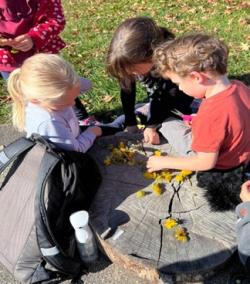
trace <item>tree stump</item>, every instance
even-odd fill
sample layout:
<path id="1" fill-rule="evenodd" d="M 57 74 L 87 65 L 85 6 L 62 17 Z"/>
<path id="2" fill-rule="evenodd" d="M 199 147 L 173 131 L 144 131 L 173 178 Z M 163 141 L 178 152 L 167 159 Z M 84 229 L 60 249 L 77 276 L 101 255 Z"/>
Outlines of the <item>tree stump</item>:
<path id="1" fill-rule="evenodd" d="M 196 178 L 194 174 L 191 179 L 183 182 L 177 194 L 169 182 L 163 183 L 165 189 L 162 195 L 156 196 L 152 191 L 153 180 L 145 179 L 143 175 L 143 166 L 139 165 L 130 166 L 125 164 L 112 164 L 106 167 L 103 162 L 106 156 L 110 154 L 107 144 L 117 145 L 118 141 L 134 141 L 142 138 L 137 136 L 126 135 L 105 137 L 98 140 L 91 153 L 99 165 L 103 176 L 103 181 L 90 210 L 90 216 L 93 228 L 97 235 L 102 248 L 112 262 L 118 263 L 128 269 L 132 270 L 152 283 L 158 283 L 159 273 L 176 275 L 177 281 L 191 281 L 196 280 L 210 272 L 227 261 L 236 249 L 235 228 L 236 217 L 233 211 L 215 212 L 211 210 L 207 201 L 203 195 L 203 190 L 196 185 Z M 174 229 L 170 230 L 163 227 L 163 223 L 169 216 L 182 222 L 181 226 L 187 230 L 189 239 L 186 243 L 178 241 L 175 237 Z M 148 156 L 152 154 L 156 148 L 167 153 L 173 152 L 168 143 L 159 146 L 143 145 Z M 138 198 L 135 193 L 142 189 L 148 193 L 144 197 Z M 176 189 L 179 184 L 174 184 Z M 144 160 L 148 159 L 144 155 Z"/>

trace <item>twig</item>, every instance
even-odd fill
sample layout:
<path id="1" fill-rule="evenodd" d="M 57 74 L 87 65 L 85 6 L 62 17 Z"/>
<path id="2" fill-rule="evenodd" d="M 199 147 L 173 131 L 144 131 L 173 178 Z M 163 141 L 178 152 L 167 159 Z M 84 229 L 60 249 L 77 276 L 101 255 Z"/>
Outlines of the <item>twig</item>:
<path id="1" fill-rule="evenodd" d="M 146 157 L 147 155 L 148 157 L 146 150 L 145 151 L 143 140 L 140 140 L 142 150 Z"/>

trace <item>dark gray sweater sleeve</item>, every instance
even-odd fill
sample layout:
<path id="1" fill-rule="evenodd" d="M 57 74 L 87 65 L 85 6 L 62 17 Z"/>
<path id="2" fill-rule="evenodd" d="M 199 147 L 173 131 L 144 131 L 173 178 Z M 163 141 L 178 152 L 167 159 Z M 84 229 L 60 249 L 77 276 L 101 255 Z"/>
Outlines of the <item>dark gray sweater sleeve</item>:
<path id="1" fill-rule="evenodd" d="M 236 231 L 238 248 L 239 256 L 241 260 L 241 261 L 249 272 L 250 272 L 250 201 L 246 202 L 244 202 L 240 204 L 236 207 L 236 213 L 239 219 L 238 220 L 236 226 Z"/>
<path id="2" fill-rule="evenodd" d="M 120 93 L 123 110 L 125 117 L 125 125 L 128 126 L 133 126 L 137 125 L 135 111 L 136 92 L 136 84 L 135 82 L 131 82 L 131 85 L 127 89 L 123 88 L 121 88 L 121 93 Z"/>

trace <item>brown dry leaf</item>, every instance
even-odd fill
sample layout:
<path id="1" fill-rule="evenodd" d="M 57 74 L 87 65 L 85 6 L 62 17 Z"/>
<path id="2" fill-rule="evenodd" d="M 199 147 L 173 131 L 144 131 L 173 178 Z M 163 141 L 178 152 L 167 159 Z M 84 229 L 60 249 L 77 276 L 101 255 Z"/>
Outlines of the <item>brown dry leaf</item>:
<path id="1" fill-rule="evenodd" d="M 108 103 L 113 100 L 114 97 L 109 95 L 107 95 L 103 97 L 102 100 L 103 102 Z"/>
<path id="2" fill-rule="evenodd" d="M 80 31 L 76 28 L 75 28 L 71 30 L 71 33 L 74 35 L 79 35 Z"/>
<path id="3" fill-rule="evenodd" d="M 239 3 L 240 8 L 242 9 L 246 8 L 244 9 L 250 8 L 250 2 L 249 1 L 245 1 L 241 3 Z"/>
<path id="4" fill-rule="evenodd" d="M 242 25 L 246 25 L 250 24 L 250 18 L 240 18 L 238 22 L 240 22 L 238 23 Z"/>

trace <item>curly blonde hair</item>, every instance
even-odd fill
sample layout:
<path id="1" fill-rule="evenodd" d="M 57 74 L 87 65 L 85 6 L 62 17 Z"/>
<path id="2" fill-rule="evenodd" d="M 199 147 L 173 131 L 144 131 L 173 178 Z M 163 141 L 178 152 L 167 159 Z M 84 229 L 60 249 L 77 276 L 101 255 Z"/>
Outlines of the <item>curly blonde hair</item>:
<path id="1" fill-rule="evenodd" d="M 191 34 L 187 34 L 170 41 L 168 41 L 160 45 L 155 51 L 153 57 L 153 61 L 157 70 L 161 75 L 169 71 L 174 72 L 180 76 L 185 77 L 193 71 L 204 72 L 211 72 L 209 73 L 224 75 L 227 71 L 228 47 L 221 41 L 216 38 L 216 37 L 201 33 L 193 33 Z"/>

